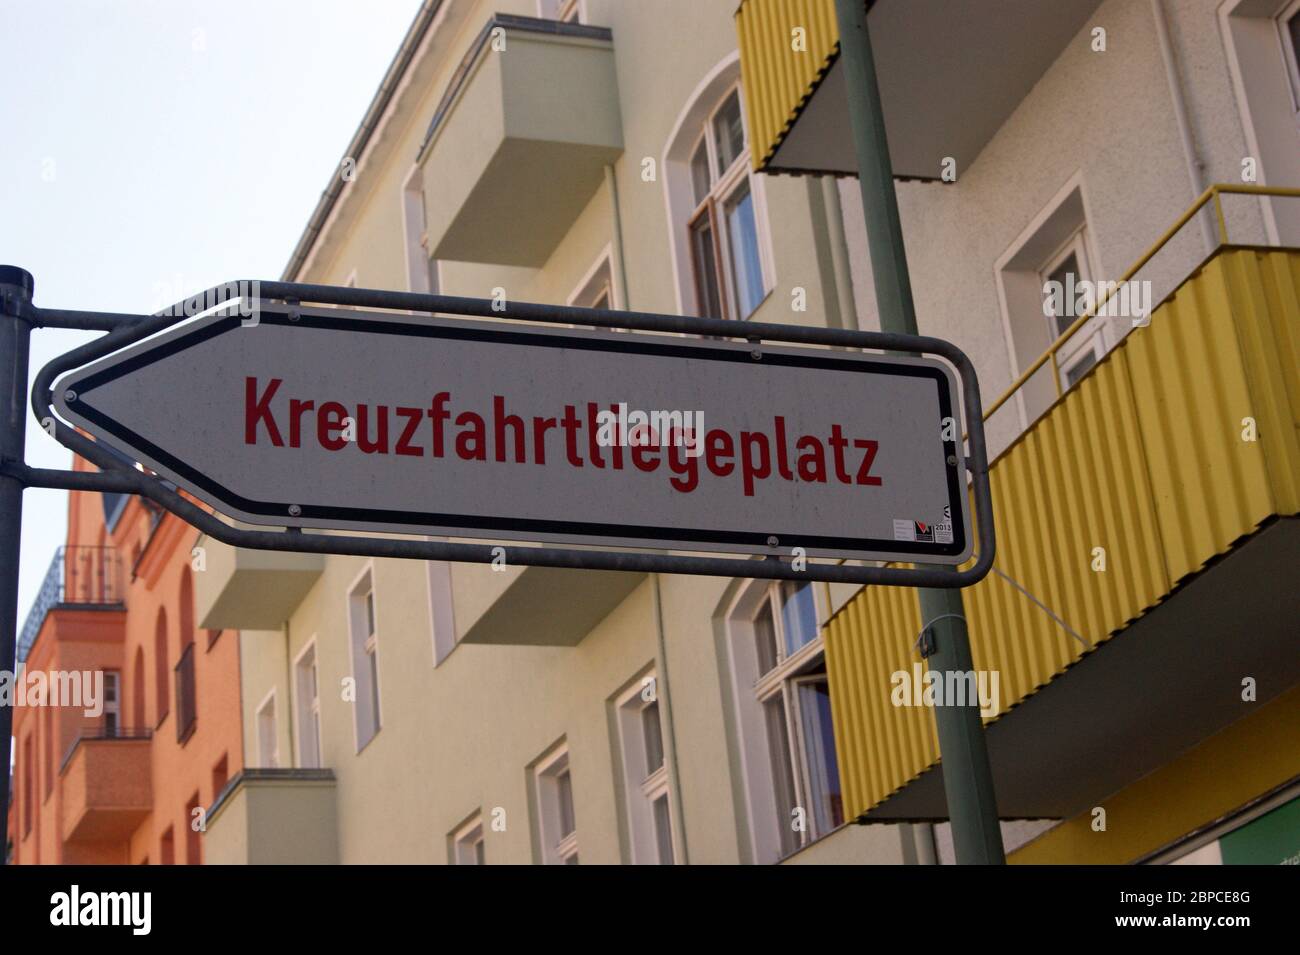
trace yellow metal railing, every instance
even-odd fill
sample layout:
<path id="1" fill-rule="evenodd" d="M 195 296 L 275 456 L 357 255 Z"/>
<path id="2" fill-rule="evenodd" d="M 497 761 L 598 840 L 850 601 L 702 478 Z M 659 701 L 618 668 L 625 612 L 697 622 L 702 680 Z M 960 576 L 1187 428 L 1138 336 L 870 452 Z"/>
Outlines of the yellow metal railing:
<path id="1" fill-rule="evenodd" d="M 1101 310 L 1114 294 L 1123 286 L 1181 231 L 1207 203 L 1212 203 L 1215 213 L 1219 243 L 1225 245 L 1229 242 L 1221 195 L 1226 194 L 1261 195 L 1288 198 L 1300 198 L 1300 188 L 1293 188 L 1231 183 L 1210 185 L 1194 203 L 1093 305 L 1081 315 L 1033 362 L 1013 381 L 1009 388 L 985 409 L 983 417 L 986 422 L 1029 381 L 1046 364 L 1050 362 L 1057 399 L 1063 394 L 1057 354 L 1067 341 Z"/>

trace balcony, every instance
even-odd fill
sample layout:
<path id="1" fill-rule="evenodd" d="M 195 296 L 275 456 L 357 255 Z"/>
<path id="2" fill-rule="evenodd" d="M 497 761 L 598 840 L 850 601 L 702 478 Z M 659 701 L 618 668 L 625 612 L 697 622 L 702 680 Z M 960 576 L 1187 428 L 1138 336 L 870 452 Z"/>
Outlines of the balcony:
<path id="1" fill-rule="evenodd" d="M 455 613 L 459 642 L 504 645 L 575 646 L 646 578 L 646 573 L 560 569 L 543 567 L 508 567 L 500 571 L 477 564 L 455 567 L 457 600 Z"/>
<path id="2" fill-rule="evenodd" d="M 208 812 L 204 844 L 204 862 L 215 865 L 277 864 L 318 865 L 339 863 L 334 773 L 328 769 L 246 769 L 229 782 Z"/>
<path id="3" fill-rule="evenodd" d="M 955 3 L 950 0 L 875 0 L 867 15 L 893 167 L 897 178 L 938 179 L 944 157 L 955 158 L 958 171 L 966 169 L 1100 5 L 1100 0 L 1000 0 L 996 3 Z M 843 133 L 848 116 L 834 0 L 743 0 L 736 17 L 753 160 L 756 170 L 771 172 L 810 172 L 856 175 L 857 165 L 852 138 Z M 795 51 L 791 41 L 795 27 L 805 30 L 806 51 Z"/>
<path id="4" fill-rule="evenodd" d="M 624 151 L 611 32 L 599 27 L 499 14 L 486 23 L 458 68 L 436 110 L 420 153 L 429 253 L 434 258 L 540 268 L 602 183 L 605 167 Z"/>
<path id="5" fill-rule="evenodd" d="M 127 839 L 152 810 L 150 745 L 151 731 L 126 729 L 113 725 L 104 725 L 93 729 L 83 729 L 67 752 L 60 770 L 63 840 L 70 842 L 101 842 Z"/>
<path id="6" fill-rule="evenodd" d="M 200 627 L 215 630 L 232 629 L 277 630 L 288 620 L 324 570 L 324 555 L 257 550 L 233 547 L 203 536 L 199 542 L 205 563 L 205 571 L 194 576 L 196 616 Z"/>
<path id="7" fill-rule="evenodd" d="M 25 661 L 49 613 L 61 609 L 121 611 L 124 607 L 120 560 L 114 547 L 76 546 L 59 546 L 53 558 L 20 633 L 17 646 L 18 663 Z"/>
<path id="8" fill-rule="evenodd" d="M 1287 582 L 1300 560 L 1300 379 L 1300 249 L 1232 246 L 1224 242 L 1153 311 L 1149 326 L 1135 329 L 1011 445 L 990 468 L 998 545 L 997 572 L 963 593 L 976 668 L 1000 673 L 1002 711 L 985 722 L 999 811 L 1004 818 L 1069 818 L 1149 774 L 1297 685 L 1300 675 L 1294 636 L 1300 598 Z M 827 661 L 847 815 L 867 821 L 946 819 L 947 813 L 932 710 L 891 705 L 891 675 L 921 662 L 913 646 L 921 626 L 914 592 L 876 586 L 860 591 L 827 626 Z M 1222 689 L 1224 674 L 1261 675 L 1256 703 Z M 1193 210 L 1223 192 L 1251 192 L 1253 187 L 1213 187 Z M 1022 376 L 1017 388 L 1055 355 L 1050 350 Z M 1283 781 L 1295 769 L 1282 760 L 1269 769 Z M 1029 599 L 1015 584 L 1033 594 L 1059 621 Z M 1105 570 L 1097 570 L 1098 547 L 1104 549 Z M 1015 392 L 990 405 L 990 415 Z M 1267 190 L 1296 197 L 1300 190 Z"/>

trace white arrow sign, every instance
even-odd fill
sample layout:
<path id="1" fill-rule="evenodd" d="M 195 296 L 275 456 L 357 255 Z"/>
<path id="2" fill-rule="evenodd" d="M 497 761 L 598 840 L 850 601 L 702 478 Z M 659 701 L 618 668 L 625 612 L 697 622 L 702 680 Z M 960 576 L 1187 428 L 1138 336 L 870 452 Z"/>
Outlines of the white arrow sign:
<path id="1" fill-rule="evenodd" d="M 656 335 L 577 331 L 519 324 L 263 305 L 257 323 L 245 326 L 237 315 L 213 315 L 183 324 L 63 377 L 55 388 L 56 407 L 66 419 L 233 518 L 254 524 L 411 533 L 476 539 L 612 545 L 693 551 L 815 555 L 957 564 L 972 550 L 954 377 L 938 360 L 800 348 L 775 348 Z"/>

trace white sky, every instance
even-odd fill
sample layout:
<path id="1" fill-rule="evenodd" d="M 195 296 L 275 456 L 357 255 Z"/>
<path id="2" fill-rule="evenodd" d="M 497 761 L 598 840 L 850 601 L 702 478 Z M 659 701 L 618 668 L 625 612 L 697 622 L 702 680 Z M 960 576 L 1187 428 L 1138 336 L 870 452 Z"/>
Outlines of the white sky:
<path id="1" fill-rule="evenodd" d="M 360 120 L 420 3 L 416 0 L 153 0 L 0 0 L 0 228 L 0 263 L 23 267 L 35 276 L 35 303 L 48 307 L 144 313 L 223 281 L 246 278 L 277 279 Z M 19 629 L 55 549 L 65 540 L 66 493 L 32 489 L 25 492 L 18 623 Z M 72 454 L 43 433 L 28 412 L 27 460 L 32 466 L 69 468 Z M 54 357 L 94 335 L 41 329 L 33 333 L 31 375 Z"/>

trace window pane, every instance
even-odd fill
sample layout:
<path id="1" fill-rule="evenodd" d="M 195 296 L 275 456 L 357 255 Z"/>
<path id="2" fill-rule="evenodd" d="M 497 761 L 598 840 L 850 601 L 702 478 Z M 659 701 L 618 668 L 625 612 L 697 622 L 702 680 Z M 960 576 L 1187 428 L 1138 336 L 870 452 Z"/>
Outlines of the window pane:
<path id="1" fill-rule="evenodd" d="M 1094 351 L 1089 350 L 1082 359 L 1068 369 L 1065 374 L 1067 382 L 1067 387 L 1071 387 L 1077 383 L 1096 363 L 1096 355 Z"/>
<path id="2" fill-rule="evenodd" d="M 378 687 L 377 660 L 377 653 L 372 651 L 367 654 L 370 676 L 369 690 L 373 723 L 372 722 L 373 731 L 377 731 L 381 727 Z"/>
<path id="3" fill-rule="evenodd" d="M 817 619 L 814 592 L 810 582 L 783 581 L 781 585 L 782 618 L 785 636 L 785 653 L 787 657 L 792 655 L 800 648 L 814 639 L 817 634 Z"/>
<path id="4" fill-rule="evenodd" d="M 367 617 L 367 635 L 373 635 L 375 631 L 374 598 L 373 590 L 365 595 L 365 605 Z"/>
<path id="5" fill-rule="evenodd" d="M 1064 292 L 1061 301 L 1064 308 L 1055 315 L 1053 327 L 1058 338 L 1073 322 L 1077 316 L 1073 315 L 1073 300 L 1065 300 L 1072 286 L 1077 284 L 1080 279 L 1079 268 L 1075 254 L 1071 253 L 1060 265 L 1047 276 L 1046 283 L 1058 283 Z M 1073 281 L 1068 277 L 1073 274 Z"/>
<path id="6" fill-rule="evenodd" d="M 770 600 L 764 599 L 759 613 L 754 622 L 758 667 L 758 671 L 760 676 L 772 670 L 777 663 L 776 632 Z"/>
<path id="7" fill-rule="evenodd" d="M 738 95 L 734 90 L 713 120 L 713 129 L 719 165 L 719 174 L 729 169 L 744 150 L 744 130 Z"/>
<path id="8" fill-rule="evenodd" d="M 474 865 L 485 865 L 485 850 L 484 841 L 481 835 L 479 835 L 473 845 Z"/>
<path id="9" fill-rule="evenodd" d="M 1295 59 L 1300 62 L 1300 11 L 1288 21 L 1288 29 Z"/>
<path id="10" fill-rule="evenodd" d="M 671 865 L 674 861 L 671 832 L 671 824 L 668 800 L 667 794 L 663 794 L 655 800 L 652 807 L 659 864 L 666 865 Z"/>
<path id="11" fill-rule="evenodd" d="M 708 214 L 701 216 L 691 227 L 691 241 L 694 270 L 697 283 L 697 307 L 701 316 L 712 318 L 722 318 L 721 298 L 714 249 L 714 238 Z"/>
<path id="12" fill-rule="evenodd" d="M 694 201 L 696 206 L 703 202 L 709 191 L 712 180 L 709 168 L 707 146 L 704 138 L 702 138 L 690 161 Z"/>
<path id="13" fill-rule="evenodd" d="M 737 298 L 738 318 L 747 318 L 757 307 L 763 296 L 763 284 L 752 198 L 747 180 L 727 201 L 725 215 L 732 277 Z"/>
<path id="14" fill-rule="evenodd" d="M 568 856 L 564 861 L 564 865 L 579 865 L 579 857 L 576 852 Z"/>
<path id="15" fill-rule="evenodd" d="M 817 834 L 822 835 L 844 822 L 844 815 L 832 723 L 829 690 L 827 682 L 817 681 L 798 685 L 806 748 L 805 758 L 811 787 L 810 802 Z"/>
<path id="16" fill-rule="evenodd" d="M 782 694 L 778 694 L 763 704 L 770 755 L 782 857 L 799 848 L 799 834 L 793 829 L 795 802 L 796 798 L 792 763 Z"/>
<path id="17" fill-rule="evenodd" d="M 643 708 L 641 714 L 645 745 L 646 761 L 646 778 L 663 766 L 664 758 L 662 732 L 659 707 L 657 701 Z"/>
<path id="18" fill-rule="evenodd" d="M 571 777 L 569 771 L 566 769 L 556 777 L 559 816 L 560 840 L 564 839 L 575 831 L 575 822 L 572 795 Z"/>

